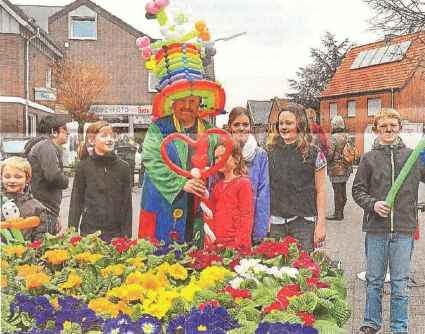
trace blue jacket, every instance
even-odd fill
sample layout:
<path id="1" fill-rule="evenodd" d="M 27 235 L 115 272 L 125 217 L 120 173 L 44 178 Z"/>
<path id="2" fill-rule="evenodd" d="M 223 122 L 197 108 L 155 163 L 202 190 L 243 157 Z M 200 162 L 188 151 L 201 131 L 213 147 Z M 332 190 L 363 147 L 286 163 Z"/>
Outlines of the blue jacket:
<path id="1" fill-rule="evenodd" d="M 253 190 L 254 200 L 254 216 L 253 241 L 259 241 L 267 236 L 269 224 L 270 212 L 270 197 L 269 174 L 268 157 L 266 151 L 260 147 L 257 147 L 255 157 L 248 165 L 249 175 Z"/>

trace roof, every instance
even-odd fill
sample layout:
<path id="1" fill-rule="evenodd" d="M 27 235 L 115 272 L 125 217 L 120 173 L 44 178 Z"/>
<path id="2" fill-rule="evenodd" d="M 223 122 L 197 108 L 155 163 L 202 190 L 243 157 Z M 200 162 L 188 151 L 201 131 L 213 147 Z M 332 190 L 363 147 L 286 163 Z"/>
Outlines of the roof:
<path id="1" fill-rule="evenodd" d="M 254 124 L 267 124 L 268 122 L 268 118 L 271 110 L 272 102 L 270 101 L 264 101 L 248 100 L 247 103 L 247 108 L 251 115 Z"/>
<path id="2" fill-rule="evenodd" d="M 384 40 L 352 48 L 347 53 L 325 90 L 321 94 L 320 98 L 332 97 L 357 94 L 367 92 L 375 92 L 393 89 L 401 89 L 406 85 L 416 71 L 421 61 L 425 56 L 425 31 L 420 33 L 404 35 L 395 37 L 388 40 Z M 381 48 L 385 46 L 403 42 L 406 41 L 411 41 L 410 47 L 407 50 L 405 55 L 401 60 L 364 67 L 358 68 L 351 68 L 358 55 L 362 52 L 366 50 Z"/>
<path id="3" fill-rule="evenodd" d="M 289 99 L 283 98 L 274 97 L 272 100 L 273 105 L 274 104 L 277 104 L 277 109 L 280 110 L 286 107 L 287 105 L 290 101 Z"/>
<path id="4" fill-rule="evenodd" d="M 62 7 L 64 6 L 52 6 L 32 5 L 15 5 L 18 7 L 28 16 L 35 19 L 37 23 L 41 28 L 47 32 L 48 32 L 48 18 L 54 14 L 64 8 Z"/>
<path id="5" fill-rule="evenodd" d="M 2 0 L 5 7 L 6 11 L 11 10 L 13 14 L 17 16 L 19 24 L 22 25 L 32 33 L 35 34 L 39 33 L 38 39 L 48 47 L 55 55 L 59 57 L 63 57 L 63 53 L 60 49 L 48 36 L 47 32 L 44 30 L 30 17 L 20 8 L 12 3 L 8 0 Z"/>
<path id="6" fill-rule="evenodd" d="M 49 17 L 48 22 L 51 23 L 55 21 L 61 17 L 78 8 L 84 5 L 90 8 L 98 13 L 124 30 L 136 37 L 144 36 L 148 36 L 151 40 L 155 40 L 149 36 L 133 27 L 127 23 L 96 4 L 92 1 L 88 0 L 77 0 L 64 7 L 60 10 Z"/>

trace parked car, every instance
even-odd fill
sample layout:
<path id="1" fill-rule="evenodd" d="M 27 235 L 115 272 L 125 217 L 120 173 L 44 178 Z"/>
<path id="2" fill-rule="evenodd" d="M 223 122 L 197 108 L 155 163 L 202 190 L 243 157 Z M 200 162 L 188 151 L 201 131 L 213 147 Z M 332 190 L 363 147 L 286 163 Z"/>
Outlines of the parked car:
<path id="1" fill-rule="evenodd" d="M 24 157 L 25 153 L 25 144 L 32 138 L 30 137 L 1 137 L 0 140 L 0 159 L 3 160 L 12 156 L 19 156 Z"/>

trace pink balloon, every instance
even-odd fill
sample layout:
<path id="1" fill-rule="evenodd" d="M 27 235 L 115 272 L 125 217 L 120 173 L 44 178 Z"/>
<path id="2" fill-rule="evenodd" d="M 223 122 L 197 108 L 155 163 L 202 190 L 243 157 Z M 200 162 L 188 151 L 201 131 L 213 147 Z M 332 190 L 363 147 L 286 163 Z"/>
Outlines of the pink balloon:
<path id="1" fill-rule="evenodd" d="M 152 53 L 152 52 L 151 48 L 147 47 L 145 48 L 143 48 L 142 51 L 142 55 L 145 60 L 147 60 L 151 57 Z"/>
<path id="2" fill-rule="evenodd" d="M 144 48 L 149 46 L 150 44 L 150 39 L 146 36 L 142 36 L 144 37 L 140 37 L 136 39 L 136 44 L 138 48 Z"/>
<path id="3" fill-rule="evenodd" d="M 154 1 L 157 6 L 163 8 L 161 7 L 165 7 L 168 6 L 170 1 L 168 0 L 154 0 Z"/>
<path id="4" fill-rule="evenodd" d="M 145 7 L 146 11 L 150 14 L 155 15 L 162 9 L 153 2 L 148 2 Z"/>

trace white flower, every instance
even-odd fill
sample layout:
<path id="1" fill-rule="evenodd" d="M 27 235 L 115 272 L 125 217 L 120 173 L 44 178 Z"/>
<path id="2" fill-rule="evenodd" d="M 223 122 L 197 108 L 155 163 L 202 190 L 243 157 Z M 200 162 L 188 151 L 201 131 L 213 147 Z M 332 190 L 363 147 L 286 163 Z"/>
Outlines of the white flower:
<path id="1" fill-rule="evenodd" d="M 237 277 L 235 278 L 231 281 L 230 282 L 231 287 L 235 289 L 239 289 L 240 288 L 240 284 L 245 280 L 241 277 Z"/>
<path id="2" fill-rule="evenodd" d="M 298 269 L 291 267 L 281 267 L 279 271 L 283 277 L 284 274 L 288 275 L 291 278 L 296 278 L 299 272 Z"/>

